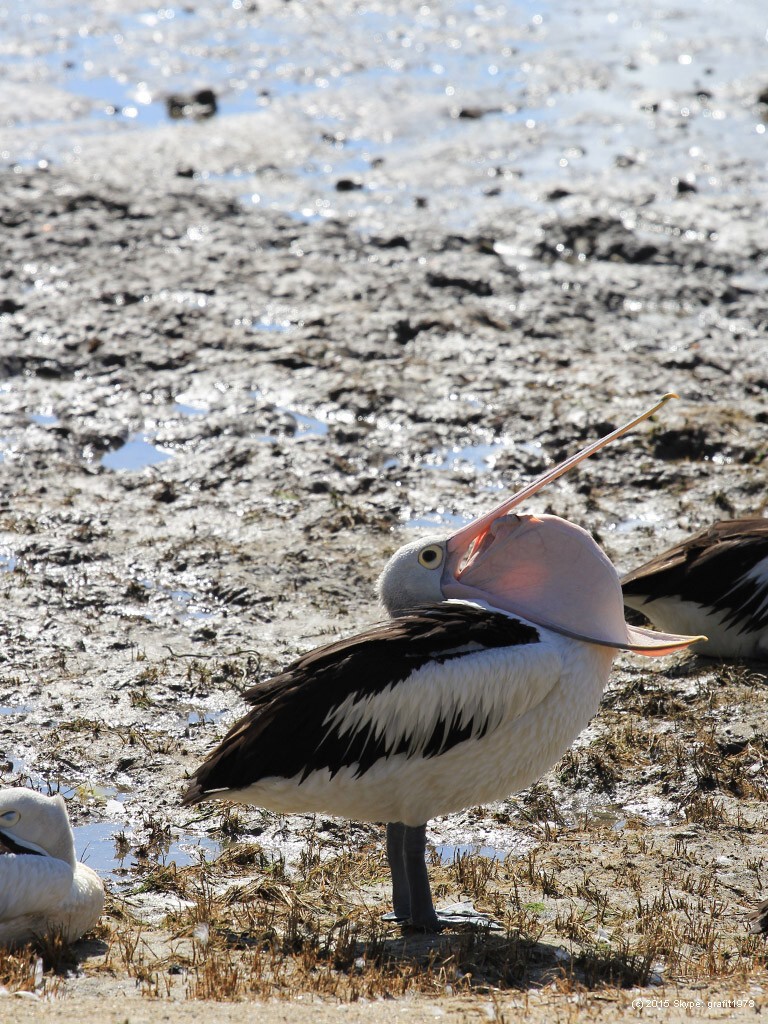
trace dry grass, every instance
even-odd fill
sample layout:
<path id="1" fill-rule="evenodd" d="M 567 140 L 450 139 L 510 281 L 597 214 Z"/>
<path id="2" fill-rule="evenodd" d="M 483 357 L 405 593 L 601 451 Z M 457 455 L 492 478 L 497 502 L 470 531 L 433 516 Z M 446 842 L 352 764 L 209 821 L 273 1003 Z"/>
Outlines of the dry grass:
<path id="1" fill-rule="evenodd" d="M 382 836 L 361 845 L 328 840 L 320 830 L 307 828 L 300 862 L 290 870 L 252 843 L 232 846 L 214 863 L 181 870 L 155 870 L 144 888 L 176 893 L 189 904 L 167 918 L 168 943 L 151 952 L 134 923 L 131 939 L 114 938 L 113 953 L 151 996 L 182 992 L 190 998 L 236 999 L 313 994 L 345 1001 L 419 993 L 497 992 L 555 984 L 564 991 L 654 984 L 662 979 L 687 984 L 736 983 L 765 968 L 764 943 L 746 932 L 742 917 L 759 891 L 768 844 L 763 802 L 768 794 L 765 760 L 768 737 L 728 738 L 721 726 L 751 707 L 768 712 L 765 677 L 748 669 L 707 667 L 685 660 L 668 676 L 630 675 L 630 681 L 609 695 L 592 743 L 571 751 L 546 779 L 493 815 L 536 841 L 529 854 L 496 860 L 465 851 L 446 864 L 433 855 L 430 869 L 437 902 L 470 899 L 504 926 L 503 933 L 464 931 L 433 937 L 406 935 L 379 920 L 389 900 Z M 650 826 L 642 816 L 625 813 L 621 796 L 632 788 L 664 798 L 671 822 Z M 231 809 L 221 817 L 222 836 L 240 836 L 245 825 Z M 722 872 L 718 863 L 729 858 L 738 869 L 744 848 L 754 851 L 740 871 Z M 583 810 L 572 810 L 577 796 Z"/>
<path id="2" fill-rule="evenodd" d="M 500 860 L 462 851 L 445 863 L 433 852 L 429 868 L 437 904 L 469 899 L 503 925 L 502 932 L 455 931 L 438 936 L 407 935 L 380 920 L 390 901 L 382 830 L 345 830 L 321 821 L 305 829 L 301 857 L 291 866 L 247 838 L 249 814 L 241 809 L 205 810 L 206 828 L 225 848 L 214 862 L 181 868 L 164 862 L 171 834 L 163 820 L 145 822 L 141 843 L 131 848 L 134 900 L 111 897 L 103 935 L 108 947 L 103 961 L 86 969 L 133 979 L 148 998 L 233 1000 L 313 996 L 346 1002 L 408 995 L 483 994 L 492 999 L 504 994 L 539 991 L 616 993 L 635 985 L 740 986 L 765 975 L 766 949 L 763 941 L 747 933 L 743 917 L 763 891 L 768 860 L 768 824 L 766 817 L 768 735 L 743 723 L 768 721 L 768 686 L 760 672 L 682 662 L 668 675 L 648 675 L 632 668 L 609 694 L 589 740 L 568 753 L 551 773 L 521 796 L 476 817 L 526 839 L 529 851 Z M 61 957 L 30 949 L 0 958 L 0 984 L 16 990 L 55 989 L 64 969 Z M 656 824 L 626 806 L 641 798 L 662 808 Z M 142 899 L 167 910 L 164 921 L 151 925 L 142 920 Z M 127 837 L 118 836 L 119 854 L 126 856 Z M 133 744 L 129 733 L 117 739 Z"/>
<path id="3" fill-rule="evenodd" d="M 0 991 L 5 990 L 5 994 L 12 993 L 32 993 L 42 997 L 53 997 L 59 995 L 62 989 L 62 979 L 78 967 L 78 954 L 75 948 L 63 939 L 61 934 L 51 934 L 14 949 L 0 949 Z"/>
<path id="4" fill-rule="evenodd" d="M 379 919 L 386 906 L 387 871 L 380 842 L 360 849 L 331 852 L 318 832 L 306 836 L 306 850 L 296 871 L 288 872 L 282 860 L 272 861 L 256 843 L 233 847 L 213 863 L 185 869 L 159 868 L 145 879 L 142 891 L 180 895 L 187 906 L 168 915 L 159 942 L 157 930 L 147 929 L 117 903 L 107 967 L 133 975 L 147 996 L 226 1000 L 314 995 L 344 1001 L 421 994 L 495 993 L 556 983 L 570 990 L 647 985 L 662 977 L 693 983 L 743 979 L 766 964 L 762 942 L 746 934 L 740 915 L 732 913 L 734 895 L 719 881 L 715 866 L 695 841 L 676 838 L 674 828 L 661 828 L 653 838 L 629 828 L 619 830 L 582 822 L 580 827 L 563 830 L 556 842 L 545 842 L 527 856 L 496 860 L 465 852 L 446 864 L 434 856 L 431 871 L 437 899 L 470 899 L 504 925 L 504 932 L 459 931 L 438 936 L 404 935 Z M 600 864 L 599 874 L 586 864 Z"/>

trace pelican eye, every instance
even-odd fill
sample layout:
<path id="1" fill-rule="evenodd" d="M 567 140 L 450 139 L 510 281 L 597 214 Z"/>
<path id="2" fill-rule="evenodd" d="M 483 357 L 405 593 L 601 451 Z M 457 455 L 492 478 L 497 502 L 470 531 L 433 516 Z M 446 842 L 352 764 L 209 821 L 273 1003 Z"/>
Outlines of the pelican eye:
<path id="1" fill-rule="evenodd" d="M 421 550 L 418 555 L 419 564 L 426 568 L 431 569 L 437 568 L 441 565 L 443 558 L 443 548 L 439 545 L 429 545 Z"/>
<path id="2" fill-rule="evenodd" d="M 15 825 L 19 820 L 20 816 L 19 812 L 15 810 L 11 810 L 0 815 L 0 823 L 7 826 Z"/>

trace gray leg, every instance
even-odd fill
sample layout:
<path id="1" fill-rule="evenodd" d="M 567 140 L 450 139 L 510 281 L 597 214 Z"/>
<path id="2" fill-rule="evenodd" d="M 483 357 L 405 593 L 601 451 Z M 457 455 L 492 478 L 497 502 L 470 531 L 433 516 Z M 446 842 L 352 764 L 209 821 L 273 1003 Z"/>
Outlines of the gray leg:
<path id="1" fill-rule="evenodd" d="M 430 931 L 439 931 L 439 923 L 434 910 L 425 860 L 426 826 L 407 826 L 400 822 L 387 823 L 387 855 L 392 877 L 393 901 L 393 912 L 383 915 L 383 920 L 404 923 Z"/>
<path id="2" fill-rule="evenodd" d="M 403 847 L 405 868 L 410 891 L 410 924 L 414 927 L 436 932 L 440 930 L 440 925 L 434 908 L 425 859 L 426 839 L 426 824 L 418 826 L 401 826 L 403 830 Z"/>
<path id="3" fill-rule="evenodd" d="M 468 925 L 491 930 L 503 930 L 501 926 L 486 915 L 475 911 L 471 903 L 456 904 L 436 913 L 433 904 L 425 859 L 426 843 L 426 825 L 416 826 L 407 826 L 400 822 L 387 823 L 387 856 L 391 871 L 393 894 L 393 912 L 383 915 L 383 920 L 405 924 L 429 932 L 439 932 L 441 928 Z"/>
<path id="4" fill-rule="evenodd" d="M 400 921 L 407 921 L 411 915 L 411 898 L 404 853 L 404 834 L 406 826 L 399 822 L 393 822 L 386 825 L 387 848 L 387 857 L 391 872 L 393 897 L 393 912 L 384 916 L 383 920 Z"/>

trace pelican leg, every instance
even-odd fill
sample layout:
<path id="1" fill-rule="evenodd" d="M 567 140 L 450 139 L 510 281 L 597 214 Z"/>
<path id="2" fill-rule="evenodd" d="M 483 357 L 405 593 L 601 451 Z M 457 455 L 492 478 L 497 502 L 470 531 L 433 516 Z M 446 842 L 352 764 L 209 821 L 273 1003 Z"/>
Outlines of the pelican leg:
<path id="1" fill-rule="evenodd" d="M 402 825 L 403 833 L 403 851 L 405 868 L 410 894 L 410 926 L 432 932 L 438 932 L 441 926 L 434 908 L 425 858 L 426 848 L 426 824 L 418 826 Z"/>
<path id="2" fill-rule="evenodd" d="M 426 825 L 408 826 L 400 822 L 387 823 L 387 855 L 392 877 L 393 901 L 393 911 L 382 916 L 382 921 L 395 922 L 428 932 L 439 932 L 442 928 L 468 925 L 490 930 L 503 930 L 501 925 L 476 910 L 470 902 L 458 903 L 436 912 L 433 903 L 426 864 Z"/>
<path id="3" fill-rule="evenodd" d="M 406 827 L 402 822 L 391 822 L 386 825 L 387 857 L 392 877 L 393 911 L 383 916 L 384 921 L 407 921 L 411 915 L 411 900 L 410 889 L 406 869 L 404 849 L 404 834 Z"/>
<path id="4" fill-rule="evenodd" d="M 387 855 L 392 877 L 393 911 L 383 916 L 383 920 L 397 922 L 428 931 L 438 931 L 440 926 L 433 904 L 425 860 L 426 840 L 426 826 L 407 826 L 400 822 L 387 823 Z"/>

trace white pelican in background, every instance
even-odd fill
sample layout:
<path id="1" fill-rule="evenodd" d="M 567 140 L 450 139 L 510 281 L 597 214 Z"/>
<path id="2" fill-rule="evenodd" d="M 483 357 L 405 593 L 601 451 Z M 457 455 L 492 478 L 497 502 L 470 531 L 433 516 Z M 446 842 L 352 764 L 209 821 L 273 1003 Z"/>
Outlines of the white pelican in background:
<path id="1" fill-rule="evenodd" d="M 457 919 L 434 910 L 425 863 L 426 822 L 432 817 L 502 798 L 531 784 L 556 762 L 594 715 L 618 649 L 659 656 L 684 648 L 696 638 L 638 630 L 625 624 L 619 577 L 608 558 L 584 529 L 555 516 L 514 515 L 512 510 L 551 481 L 653 413 L 666 399 L 649 411 L 546 472 L 489 513 L 449 535 L 409 543 L 391 558 L 379 580 L 379 596 L 392 619 L 360 634 L 309 652 L 275 677 L 252 687 L 244 696 L 253 709 L 233 727 L 192 778 L 182 802 L 189 805 L 211 797 L 252 804 L 282 812 L 320 811 L 353 819 L 387 822 L 387 852 L 392 874 L 394 913 L 386 917 L 432 932 Z"/>
<path id="2" fill-rule="evenodd" d="M 92 869 L 76 861 L 73 835 L 63 798 L 59 795 L 48 797 L 38 792 L 22 788 L 0 789 L 0 945 L 17 945 L 51 933 L 60 933 L 70 943 L 97 924 L 103 908 L 104 884 Z"/>
<path id="3" fill-rule="evenodd" d="M 707 633 L 708 640 L 696 647 L 696 653 L 714 657 L 768 660 L 768 518 L 745 518 L 718 522 L 654 558 L 621 579 L 625 605 L 642 613 L 655 625 L 666 630 Z"/>

